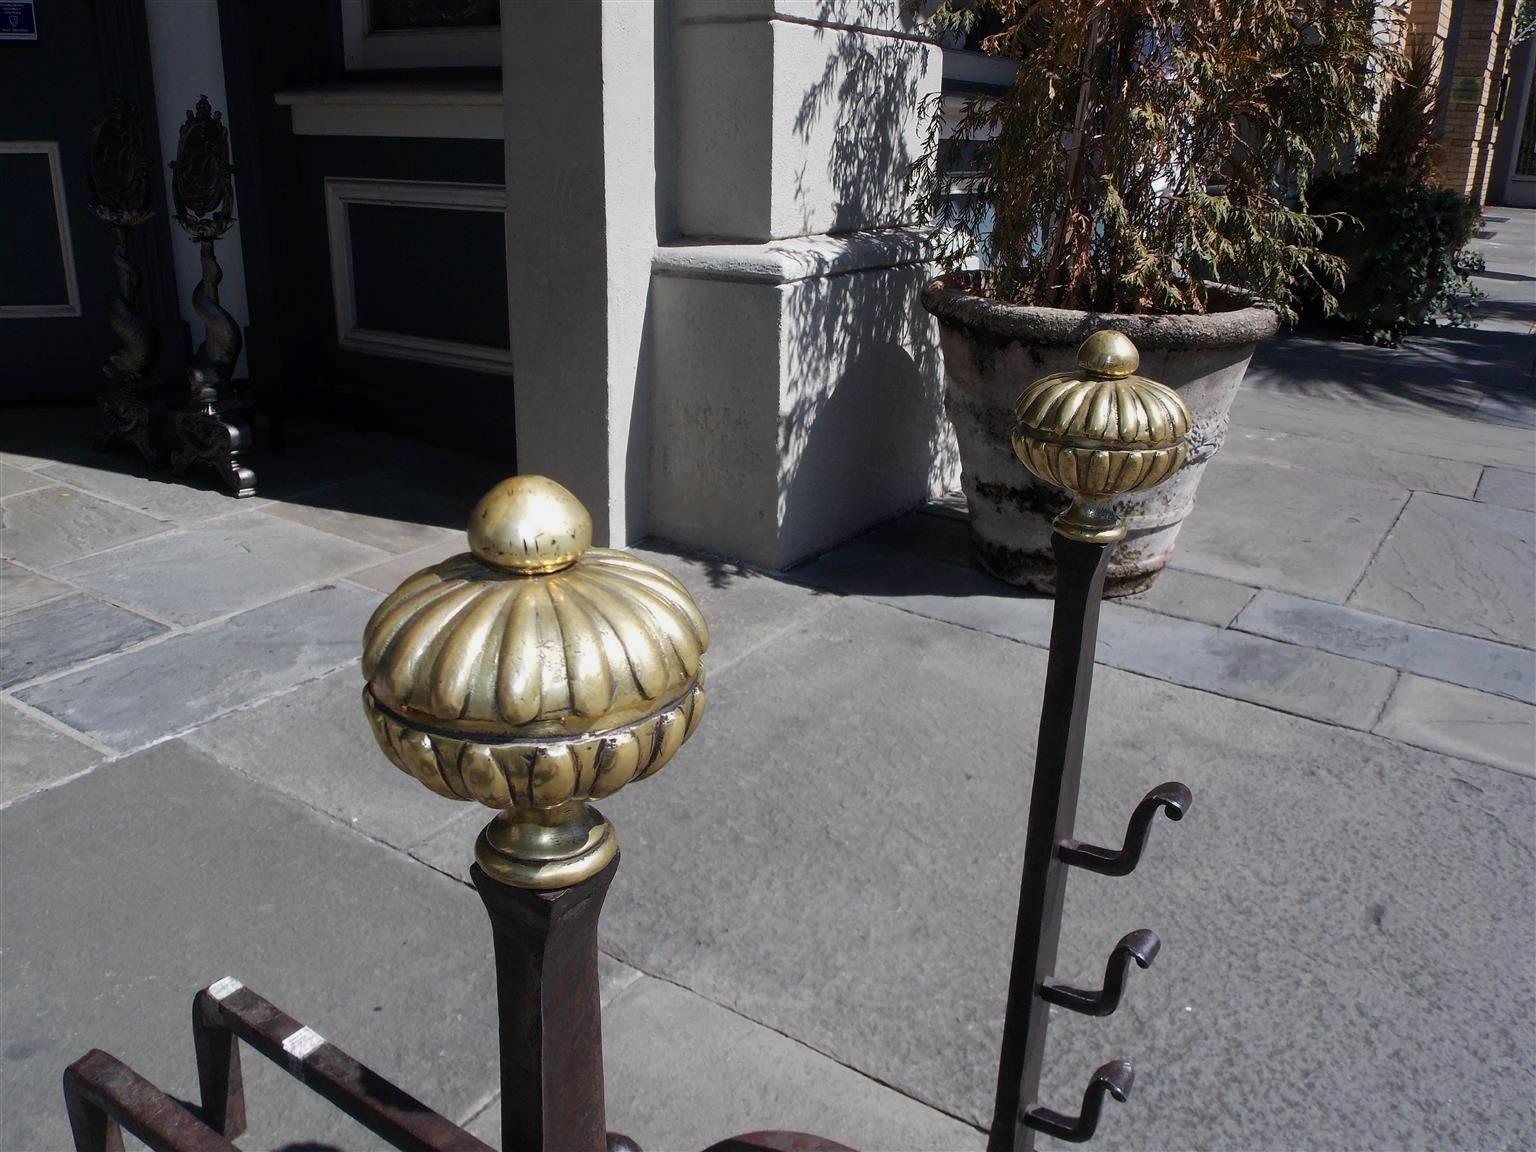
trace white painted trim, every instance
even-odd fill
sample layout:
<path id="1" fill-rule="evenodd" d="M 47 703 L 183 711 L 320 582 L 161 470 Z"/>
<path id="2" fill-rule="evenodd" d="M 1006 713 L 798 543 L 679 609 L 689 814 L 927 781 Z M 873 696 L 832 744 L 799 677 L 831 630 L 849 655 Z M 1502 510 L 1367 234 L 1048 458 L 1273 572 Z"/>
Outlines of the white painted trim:
<path id="1" fill-rule="evenodd" d="M 501 65 L 501 27 L 375 31 L 368 26 L 367 0 L 340 0 L 343 29 L 344 66 L 348 71 L 393 68 L 490 67 Z"/>
<path id="2" fill-rule="evenodd" d="M 738 244 L 682 241 L 656 248 L 651 267 L 656 274 L 730 281 L 777 284 L 863 271 L 926 263 L 934 258 L 934 244 L 925 229 L 895 228 L 789 238 L 756 244 Z"/>
<path id="3" fill-rule="evenodd" d="M 357 325 L 350 232 L 347 216 L 348 204 L 362 203 L 468 211 L 495 211 L 505 216 L 506 194 L 503 185 L 414 181 L 326 178 L 324 182 L 326 213 L 338 346 L 352 351 L 508 375 L 513 372 L 511 348 L 496 348 L 362 328 Z"/>
<path id="4" fill-rule="evenodd" d="M 51 179 L 54 210 L 57 222 L 59 250 L 63 261 L 67 303 L 0 305 L 0 319 L 78 317 L 82 315 L 67 204 L 60 162 L 58 141 L 0 141 L 0 154 L 43 154 L 48 157 Z"/>
<path id="5" fill-rule="evenodd" d="M 447 84 L 426 81 L 417 83 L 371 83 L 347 82 L 275 93 L 275 102 L 290 109 L 294 135 L 369 137 L 404 137 L 502 140 L 505 135 L 500 87 Z"/>

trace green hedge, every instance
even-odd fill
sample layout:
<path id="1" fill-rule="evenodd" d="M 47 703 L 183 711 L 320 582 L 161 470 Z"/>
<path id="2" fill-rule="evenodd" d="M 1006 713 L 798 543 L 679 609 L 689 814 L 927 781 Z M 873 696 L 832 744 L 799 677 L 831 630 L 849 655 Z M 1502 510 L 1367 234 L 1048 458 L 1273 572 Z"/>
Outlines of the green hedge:
<path id="1" fill-rule="evenodd" d="M 1472 325 L 1471 309 L 1482 295 L 1469 281 L 1470 274 L 1483 269 L 1483 256 L 1466 249 L 1478 222 L 1478 212 L 1467 197 L 1453 190 L 1433 187 L 1422 182 L 1347 173 L 1316 178 L 1308 195 L 1312 211 L 1340 215 L 1323 243 L 1326 250 L 1343 258 L 1348 268 L 1346 282 L 1328 319 L 1356 336 L 1377 344 L 1396 346 L 1403 337 L 1439 323 L 1454 327 Z M 1311 301 L 1308 311 L 1316 319 L 1325 312 L 1320 298 Z"/>

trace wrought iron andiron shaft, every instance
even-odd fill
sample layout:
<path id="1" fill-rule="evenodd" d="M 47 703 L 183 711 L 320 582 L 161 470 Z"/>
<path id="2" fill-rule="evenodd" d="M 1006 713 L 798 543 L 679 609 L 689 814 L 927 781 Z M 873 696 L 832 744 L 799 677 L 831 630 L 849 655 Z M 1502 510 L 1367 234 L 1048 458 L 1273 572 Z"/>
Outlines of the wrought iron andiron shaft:
<path id="1" fill-rule="evenodd" d="M 500 1035 L 502 1147 L 534 1150 L 602 1150 L 607 1140 L 604 1106 L 597 931 L 603 901 L 619 865 L 617 855 L 602 871 L 567 888 L 546 891 L 518 888 L 489 877 L 477 863 L 470 872 L 491 921 L 494 942 Z"/>
<path id="2" fill-rule="evenodd" d="M 1120 333 L 1104 330 L 1090 335 L 1078 351 L 1079 370 L 1045 377 L 1024 390 L 1015 407 L 1014 449 L 1032 473 L 1072 493 L 1072 505 L 1055 520 L 1056 598 L 1025 845 L 1025 853 L 989 1152 L 1030 1152 L 1037 1131 L 1076 1143 L 1092 1138 L 1105 1094 L 1124 1101 L 1133 1079 L 1129 1061 L 1113 1061 L 1100 1068 L 1086 1091 L 1080 1116 L 1070 1117 L 1037 1104 L 1051 1003 L 1094 1017 L 1112 1014 L 1119 1002 L 1129 962 L 1147 967 L 1159 947 L 1156 935 L 1143 929 L 1124 937 L 1110 958 L 1103 990 L 1088 992 L 1051 981 L 1057 957 L 1067 869 L 1074 865 L 1121 876 L 1134 869 L 1152 816 L 1161 806 L 1176 820 L 1189 804 L 1189 791 L 1179 784 L 1164 785 L 1141 803 L 1120 852 L 1078 844 L 1073 838 L 1102 592 L 1114 548 L 1126 531 L 1109 503 L 1114 497 L 1154 486 L 1172 475 L 1185 460 L 1189 415 L 1181 399 L 1164 385 L 1133 375 L 1140 360 L 1134 345 Z"/>
<path id="3" fill-rule="evenodd" d="M 1034 1103 L 1039 1087 L 1049 1006 L 1037 992 L 1055 968 L 1067 869 L 1055 854 L 1058 842 L 1072 834 L 1078 797 L 1101 594 L 1109 562 L 1109 546 L 1072 540 L 1057 534 L 1052 541 L 1058 569 L 1054 615 L 1031 798 L 1010 981 L 992 1127 L 991 1152 L 1031 1149 L 1034 1135 L 1024 1124 L 1023 1107 Z"/>

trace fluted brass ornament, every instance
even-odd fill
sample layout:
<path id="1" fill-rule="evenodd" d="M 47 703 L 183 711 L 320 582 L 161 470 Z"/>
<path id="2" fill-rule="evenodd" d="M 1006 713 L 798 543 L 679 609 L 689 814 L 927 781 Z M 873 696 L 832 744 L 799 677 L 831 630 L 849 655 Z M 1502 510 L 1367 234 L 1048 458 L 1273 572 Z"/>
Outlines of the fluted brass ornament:
<path id="1" fill-rule="evenodd" d="M 1048 375 L 1030 385 L 1015 403 L 1012 443 L 1019 460 L 1035 475 L 1072 493 L 1072 505 L 1053 522 L 1057 531 L 1070 538 L 1099 544 L 1112 544 L 1125 536 L 1125 527 L 1105 502 L 1117 496 L 1153 487 L 1172 476 L 1185 461 L 1191 417 L 1179 394 L 1162 384 L 1134 374 L 1141 358 L 1131 339 L 1116 331 L 1104 328 L 1088 337 L 1078 350 L 1078 371 Z"/>
<path id="2" fill-rule="evenodd" d="M 708 628 L 687 590 L 667 571 L 622 551 L 591 547 L 591 517 L 569 490 L 541 476 L 519 476 L 498 484 L 475 506 L 468 534 L 471 551 L 415 573 L 378 607 L 365 629 L 363 705 L 381 749 L 395 765 L 440 795 L 503 809 L 476 841 L 476 860 L 489 875 L 519 888 L 562 888 L 601 871 L 618 850 L 614 827 L 588 804 L 659 770 L 698 726 L 704 707 L 702 656 L 708 645 Z"/>

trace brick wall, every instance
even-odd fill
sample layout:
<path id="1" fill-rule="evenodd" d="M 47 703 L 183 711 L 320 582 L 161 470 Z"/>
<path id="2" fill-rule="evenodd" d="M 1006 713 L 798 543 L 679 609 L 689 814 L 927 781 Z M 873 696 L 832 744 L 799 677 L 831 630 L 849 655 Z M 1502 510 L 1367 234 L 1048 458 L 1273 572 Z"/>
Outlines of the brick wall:
<path id="1" fill-rule="evenodd" d="M 1449 60 L 1450 76 L 1442 85 L 1441 151 L 1437 174 L 1440 183 L 1464 192 L 1480 205 L 1485 195 L 1497 124 L 1494 115 L 1508 54 L 1510 34 L 1518 0 L 1461 0 L 1460 22 L 1453 21 L 1454 0 L 1413 0 L 1409 12 L 1409 26 L 1415 36 L 1432 35 L 1441 46 L 1443 62 Z"/>

